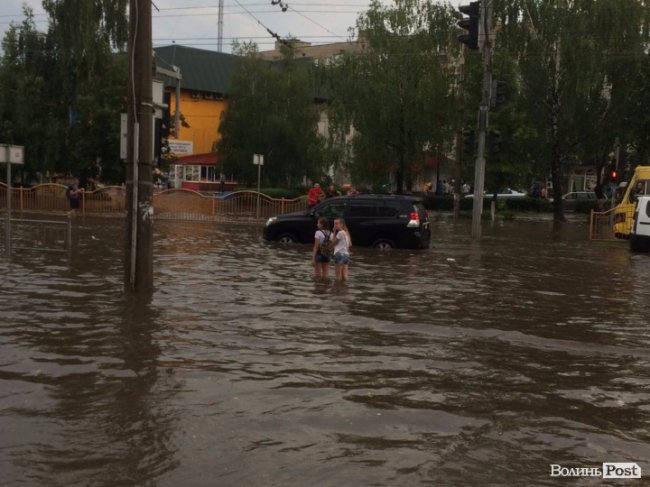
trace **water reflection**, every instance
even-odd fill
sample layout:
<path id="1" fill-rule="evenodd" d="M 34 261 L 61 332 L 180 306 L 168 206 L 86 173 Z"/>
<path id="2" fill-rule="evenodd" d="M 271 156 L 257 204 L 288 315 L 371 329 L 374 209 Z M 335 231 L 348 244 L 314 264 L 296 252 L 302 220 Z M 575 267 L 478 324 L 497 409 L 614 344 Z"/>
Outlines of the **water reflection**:
<path id="1" fill-rule="evenodd" d="M 0 381 L 0 469 L 7 484 L 24 482 L 117 485 L 264 485 L 337 484 L 416 485 L 423 484 L 550 485 L 549 463 L 586 466 L 608 461 L 637 461 L 648 472 L 648 363 L 648 305 L 641 290 L 650 266 L 648 256 L 630 256 L 626 246 L 586 242 L 586 225 L 573 223 L 554 234 L 551 222 L 500 222 L 485 229 L 481 243 L 471 240 L 469 222 L 435 221 L 433 245 L 427 252 L 384 252 L 355 247 L 349 283 L 313 279 L 308 246 L 263 244 L 257 225 L 156 223 L 155 292 L 150 300 L 122 298 L 121 223 L 76 222 L 74 253 L 68 264 L 45 255 L 18 255 L 10 265 L 3 261 Z"/>

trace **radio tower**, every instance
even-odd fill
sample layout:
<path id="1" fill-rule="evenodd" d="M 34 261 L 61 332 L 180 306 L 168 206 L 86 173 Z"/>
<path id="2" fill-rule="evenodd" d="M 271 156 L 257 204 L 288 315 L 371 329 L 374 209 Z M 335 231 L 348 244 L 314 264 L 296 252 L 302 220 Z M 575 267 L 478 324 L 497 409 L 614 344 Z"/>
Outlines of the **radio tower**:
<path id="1" fill-rule="evenodd" d="M 219 0 L 218 9 L 218 38 L 217 51 L 222 53 L 223 35 L 223 0 Z"/>

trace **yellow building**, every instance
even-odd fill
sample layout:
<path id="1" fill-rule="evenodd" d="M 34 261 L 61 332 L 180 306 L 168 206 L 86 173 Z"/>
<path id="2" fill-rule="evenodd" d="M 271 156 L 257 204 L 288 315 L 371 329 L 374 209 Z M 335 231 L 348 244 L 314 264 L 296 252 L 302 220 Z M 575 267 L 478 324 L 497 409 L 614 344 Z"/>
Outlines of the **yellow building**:
<path id="1" fill-rule="evenodd" d="M 227 100 L 235 56 L 228 54 L 176 45 L 155 48 L 156 65 L 166 70 L 180 73 L 180 113 L 189 127 L 176 128 L 176 136 L 170 136 L 170 147 L 177 149 L 175 152 L 178 156 L 211 152 L 214 145 L 220 138 L 218 130 L 222 112 L 227 109 Z M 175 80 L 167 77 L 166 82 L 165 102 L 168 106 L 172 127 L 174 124 L 174 115 L 176 111 Z"/>

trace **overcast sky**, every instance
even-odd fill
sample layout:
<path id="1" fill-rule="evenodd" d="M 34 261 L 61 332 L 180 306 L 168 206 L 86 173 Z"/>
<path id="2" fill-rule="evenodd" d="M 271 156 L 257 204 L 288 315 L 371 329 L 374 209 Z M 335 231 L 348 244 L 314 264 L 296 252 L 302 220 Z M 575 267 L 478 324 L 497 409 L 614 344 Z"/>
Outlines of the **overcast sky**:
<path id="1" fill-rule="evenodd" d="M 258 44 L 260 50 L 271 50 L 275 41 L 268 33 L 266 28 L 283 37 L 294 37 L 304 41 L 319 44 L 346 41 L 349 36 L 349 28 L 354 27 L 358 15 L 368 9 L 369 0 L 316 0 L 280 1 L 287 7 L 284 13 L 280 4 L 272 5 L 270 0 L 223 0 L 223 52 L 230 52 L 233 40 L 252 41 Z M 154 47 L 175 43 L 204 49 L 216 50 L 218 35 L 218 0 L 153 0 L 152 14 L 153 40 Z M 41 30 L 47 29 L 47 18 L 41 5 L 41 0 L 0 0 L 0 33 L 2 37 L 12 21 L 20 22 L 23 18 L 21 5 L 25 4 L 33 8 L 37 27 Z M 453 5 L 458 5 L 458 0 L 450 0 Z M 381 0 L 385 4 L 391 4 L 391 0 Z"/>

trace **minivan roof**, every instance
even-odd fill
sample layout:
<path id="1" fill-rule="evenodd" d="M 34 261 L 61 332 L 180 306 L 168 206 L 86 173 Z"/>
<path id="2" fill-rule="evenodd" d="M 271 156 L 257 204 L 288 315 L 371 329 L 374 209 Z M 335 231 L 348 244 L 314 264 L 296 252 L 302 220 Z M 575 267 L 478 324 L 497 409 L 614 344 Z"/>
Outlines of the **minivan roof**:
<path id="1" fill-rule="evenodd" d="M 362 193 L 354 195 L 346 195 L 329 198 L 324 201 L 335 200 L 360 200 L 364 199 L 381 200 L 395 200 L 416 201 L 420 201 L 423 199 L 416 195 L 401 195 L 389 194 L 377 193 L 379 194 L 371 193 Z"/>

